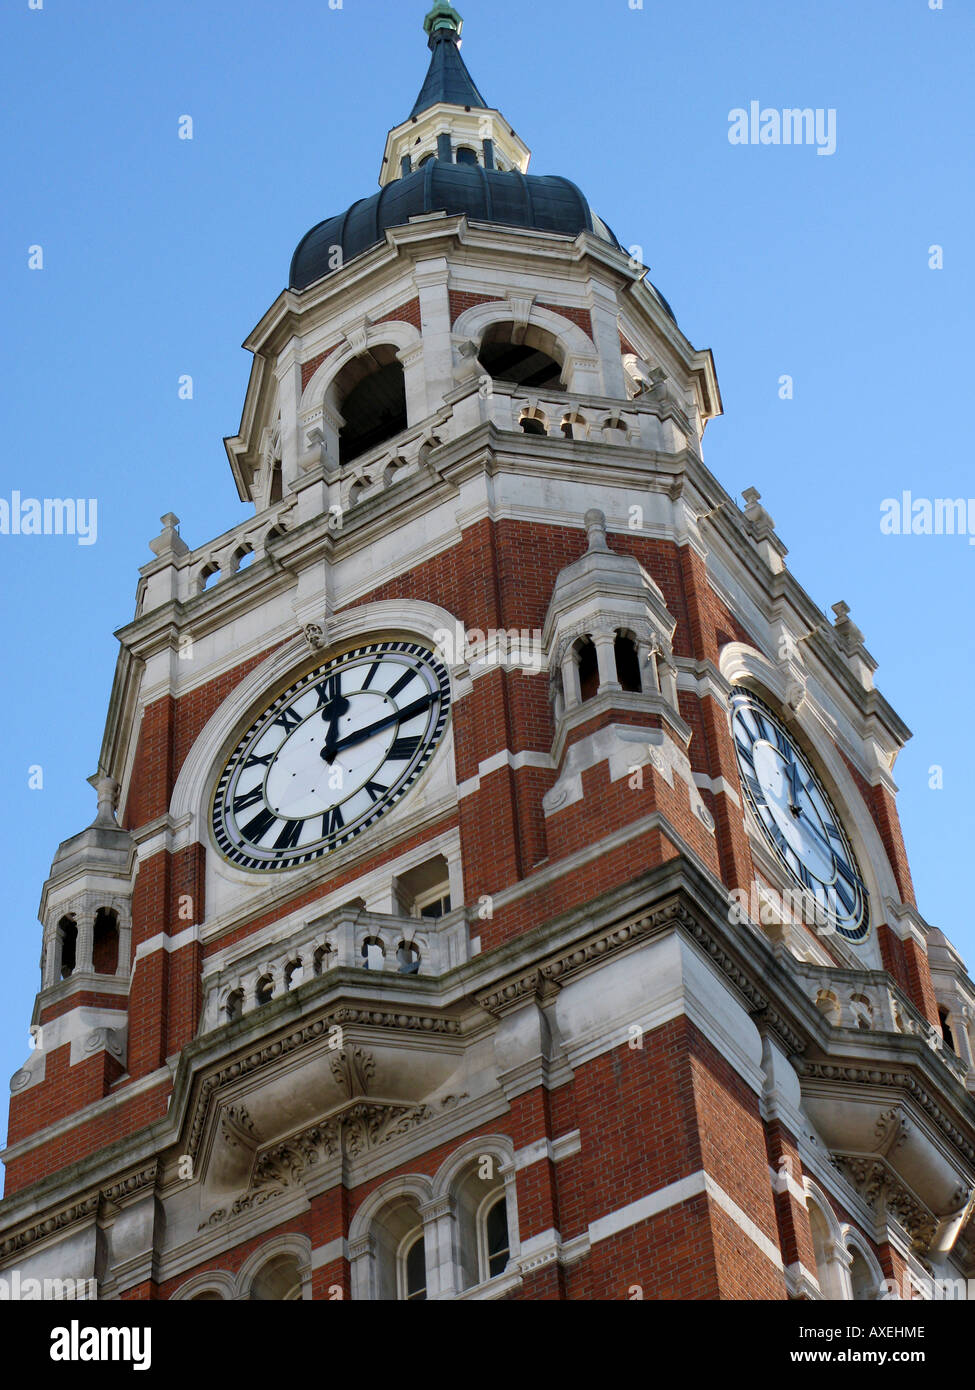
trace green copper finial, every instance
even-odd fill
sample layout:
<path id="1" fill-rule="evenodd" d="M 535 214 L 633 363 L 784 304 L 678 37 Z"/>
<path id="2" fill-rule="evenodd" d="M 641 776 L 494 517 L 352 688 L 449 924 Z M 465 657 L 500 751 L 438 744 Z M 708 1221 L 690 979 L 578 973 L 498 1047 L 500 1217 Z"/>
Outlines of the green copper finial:
<path id="1" fill-rule="evenodd" d="M 439 31 L 450 31 L 456 34 L 459 39 L 463 25 L 463 21 L 461 16 L 448 0 L 436 0 L 424 21 L 424 29 L 430 39 Z"/>

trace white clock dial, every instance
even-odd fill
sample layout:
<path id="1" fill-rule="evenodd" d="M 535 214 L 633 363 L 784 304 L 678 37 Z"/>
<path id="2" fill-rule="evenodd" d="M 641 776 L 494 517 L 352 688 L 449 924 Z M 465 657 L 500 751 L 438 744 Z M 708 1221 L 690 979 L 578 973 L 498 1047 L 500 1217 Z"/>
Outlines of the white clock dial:
<path id="1" fill-rule="evenodd" d="M 749 804 L 771 847 L 791 877 L 816 903 L 821 915 L 842 935 L 852 941 L 861 942 L 869 932 L 868 898 L 853 849 L 823 786 L 794 740 L 772 711 L 748 691 L 740 689 L 731 694 L 732 726 L 741 781 Z"/>
<path id="2" fill-rule="evenodd" d="M 259 871 L 292 868 L 315 859 L 342 845 L 373 824 L 412 786 L 430 759 L 444 731 L 449 708 L 449 676 L 440 662 L 422 645 L 387 641 L 348 652 L 314 671 L 279 695 L 246 733 L 222 773 L 214 797 L 212 820 L 214 837 L 225 858 L 245 869 Z"/>

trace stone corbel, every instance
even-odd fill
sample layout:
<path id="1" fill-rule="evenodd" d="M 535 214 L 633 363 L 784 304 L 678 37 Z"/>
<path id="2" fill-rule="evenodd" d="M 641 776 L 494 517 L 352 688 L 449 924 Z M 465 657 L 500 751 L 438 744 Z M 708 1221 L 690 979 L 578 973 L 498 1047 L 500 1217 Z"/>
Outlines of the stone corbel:
<path id="1" fill-rule="evenodd" d="M 508 294 L 507 301 L 513 316 L 512 341 L 513 345 L 521 345 L 524 341 L 535 301 L 535 296 L 523 296 L 515 294 Z"/>
<path id="2" fill-rule="evenodd" d="M 363 316 L 345 329 L 344 334 L 345 341 L 355 356 L 372 355 L 368 348 L 368 331 L 371 326 L 372 322 L 369 316 Z"/>

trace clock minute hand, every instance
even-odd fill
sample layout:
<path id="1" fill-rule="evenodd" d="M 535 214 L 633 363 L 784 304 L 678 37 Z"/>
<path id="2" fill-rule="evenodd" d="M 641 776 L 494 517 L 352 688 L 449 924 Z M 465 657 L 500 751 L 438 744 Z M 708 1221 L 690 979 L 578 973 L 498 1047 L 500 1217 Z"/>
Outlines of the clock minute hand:
<path id="1" fill-rule="evenodd" d="M 392 725 L 405 721 L 426 710 L 436 697 L 432 692 L 409 705 L 360 730 L 348 735 L 333 745 L 322 747 L 321 754 L 323 760 L 331 764 L 339 753 L 368 739 Z"/>
<path id="2" fill-rule="evenodd" d="M 803 825 L 807 830 L 829 854 L 835 866 L 846 863 L 837 854 L 833 847 L 817 830 L 809 817 L 803 815 Z M 859 876 L 854 873 L 850 866 L 846 864 L 845 868 L 850 872 L 844 872 L 844 876 L 852 883 L 859 887 L 866 896 L 867 890 Z"/>

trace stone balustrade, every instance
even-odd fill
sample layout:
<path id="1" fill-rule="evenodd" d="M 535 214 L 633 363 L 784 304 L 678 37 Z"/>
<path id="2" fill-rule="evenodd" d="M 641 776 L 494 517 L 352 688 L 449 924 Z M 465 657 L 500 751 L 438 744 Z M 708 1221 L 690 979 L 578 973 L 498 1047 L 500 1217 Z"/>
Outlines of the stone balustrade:
<path id="1" fill-rule="evenodd" d="M 314 978 L 343 967 L 410 976 L 437 977 L 469 960 L 470 938 L 466 914 L 462 909 L 438 919 L 418 918 L 343 908 L 315 918 L 299 928 L 290 923 L 286 937 L 278 941 L 249 946 L 246 940 L 233 949 L 229 959 L 221 952 L 212 968 L 203 968 L 204 1009 L 201 1032 L 207 1032 L 253 1011 Z"/>
<path id="2" fill-rule="evenodd" d="M 966 1062 L 945 1045 L 939 1033 L 891 980 L 883 972 L 835 969 L 798 961 L 793 963 L 795 972 L 802 982 L 807 994 L 834 1027 L 864 1031 L 919 1035 L 939 1055 L 944 1063 L 964 1083 L 970 1070 Z"/>

